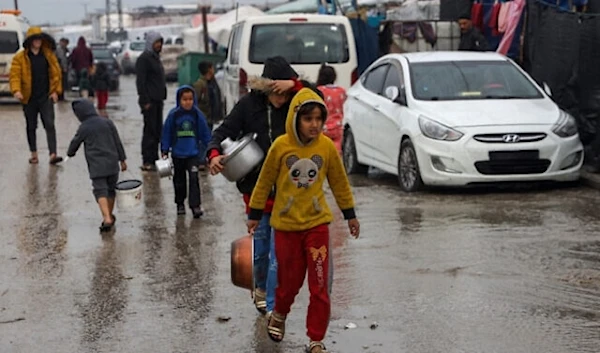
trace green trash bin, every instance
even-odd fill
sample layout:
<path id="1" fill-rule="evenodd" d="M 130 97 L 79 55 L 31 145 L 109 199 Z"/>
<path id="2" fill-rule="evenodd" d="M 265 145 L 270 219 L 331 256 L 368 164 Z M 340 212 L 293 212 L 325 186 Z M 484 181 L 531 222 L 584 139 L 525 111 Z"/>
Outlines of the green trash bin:
<path id="1" fill-rule="evenodd" d="M 210 54 L 198 52 L 188 52 L 177 57 L 178 83 L 180 85 L 190 85 L 198 80 L 200 74 L 198 68 L 198 64 L 202 61 L 209 61 L 215 64 L 225 62 L 226 56 L 222 54 Z"/>

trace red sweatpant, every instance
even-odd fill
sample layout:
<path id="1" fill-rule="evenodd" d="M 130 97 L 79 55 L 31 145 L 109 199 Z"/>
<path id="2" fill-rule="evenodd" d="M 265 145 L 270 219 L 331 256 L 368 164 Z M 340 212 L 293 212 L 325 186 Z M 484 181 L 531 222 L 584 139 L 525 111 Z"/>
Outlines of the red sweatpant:
<path id="1" fill-rule="evenodd" d="M 101 90 L 103 91 L 96 91 L 95 93 L 97 97 L 97 103 L 98 109 L 105 109 L 108 99 L 108 91 L 107 91 Z"/>
<path id="2" fill-rule="evenodd" d="M 330 254 L 329 249 L 329 226 L 325 224 L 306 231 L 294 232 L 287 232 L 275 230 L 275 249 L 278 265 L 278 284 L 275 297 L 275 311 L 280 314 L 288 315 L 295 298 L 303 284 L 307 271 L 310 296 L 307 317 L 307 335 L 311 341 L 323 341 L 328 327 L 330 316 L 329 279 L 329 262 L 327 258 Z"/>

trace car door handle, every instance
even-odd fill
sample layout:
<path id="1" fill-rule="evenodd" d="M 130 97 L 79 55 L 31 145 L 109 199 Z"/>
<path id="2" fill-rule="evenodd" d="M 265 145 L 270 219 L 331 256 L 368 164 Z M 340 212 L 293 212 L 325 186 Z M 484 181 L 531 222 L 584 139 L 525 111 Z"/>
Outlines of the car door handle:
<path id="1" fill-rule="evenodd" d="M 378 105 L 374 105 L 376 106 L 372 106 L 372 109 L 376 111 L 377 112 L 381 112 L 380 106 Z"/>

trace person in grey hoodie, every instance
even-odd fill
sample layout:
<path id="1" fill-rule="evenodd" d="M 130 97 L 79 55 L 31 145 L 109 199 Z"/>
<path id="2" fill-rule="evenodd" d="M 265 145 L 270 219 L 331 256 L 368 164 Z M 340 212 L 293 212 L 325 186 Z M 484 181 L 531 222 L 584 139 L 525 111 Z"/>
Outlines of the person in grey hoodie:
<path id="1" fill-rule="evenodd" d="M 76 116 L 81 122 L 79 129 L 69 145 L 67 156 L 71 157 L 75 156 L 77 151 L 83 142 L 85 150 L 85 156 L 88 166 L 89 176 L 92 181 L 93 193 L 98 203 L 103 219 L 100 229 L 101 232 L 106 232 L 111 230 L 116 219 L 113 214 L 116 192 L 116 186 L 120 171 L 125 171 L 127 168 L 125 152 L 116 127 L 112 121 L 106 118 L 99 116 L 92 102 L 86 99 L 80 99 L 72 102 L 72 108 Z"/>
<path id="2" fill-rule="evenodd" d="M 144 171 L 151 171 L 155 170 L 155 162 L 159 157 L 159 146 L 162 133 L 163 121 L 163 113 L 164 101 L 167 96 L 165 72 L 159 55 L 162 49 L 163 39 L 159 33 L 151 31 L 147 33 L 145 51 L 140 55 L 136 61 L 136 82 L 138 97 L 138 101 L 144 120 L 144 124 L 141 148 L 142 154 L 143 164 L 141 168 Z"/>

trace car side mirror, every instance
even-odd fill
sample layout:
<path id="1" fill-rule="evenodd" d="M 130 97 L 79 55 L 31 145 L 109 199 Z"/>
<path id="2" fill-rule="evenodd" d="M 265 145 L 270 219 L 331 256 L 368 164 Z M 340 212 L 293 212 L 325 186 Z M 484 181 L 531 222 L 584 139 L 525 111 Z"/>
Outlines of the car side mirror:
<path id="1" fill-rule="evenodd" d="M 394 86 L 390 86 L 385 89 L 385 96 L 392 101 L 398 104 L 405 106 L 407 106 L 406 97 L 403 89 L 399 89 L 398 87 Z"/>
<path id="2" fill-rule="evenodd" d="M 543 87 L 544 91 L 549 95 L 547 96 L 552 96 L 552 93 L 550 88 L 546 82 L 543 83 Z"/>

